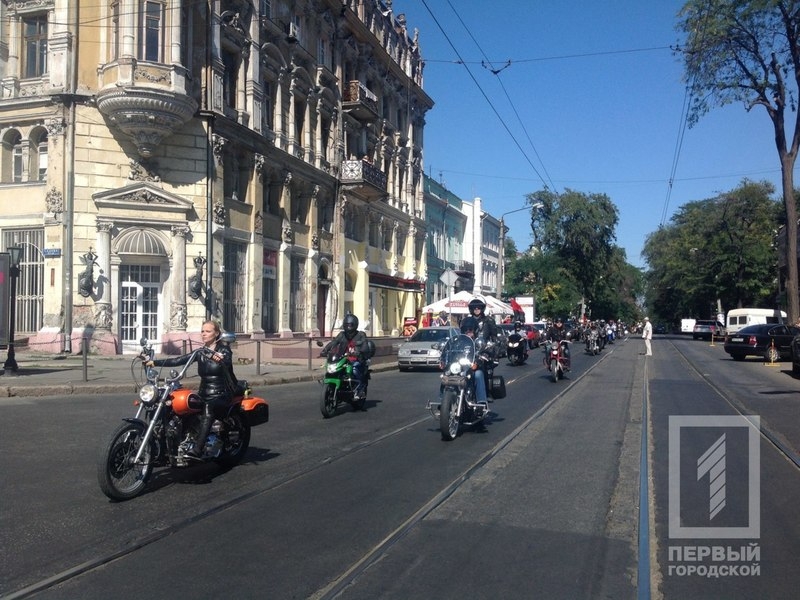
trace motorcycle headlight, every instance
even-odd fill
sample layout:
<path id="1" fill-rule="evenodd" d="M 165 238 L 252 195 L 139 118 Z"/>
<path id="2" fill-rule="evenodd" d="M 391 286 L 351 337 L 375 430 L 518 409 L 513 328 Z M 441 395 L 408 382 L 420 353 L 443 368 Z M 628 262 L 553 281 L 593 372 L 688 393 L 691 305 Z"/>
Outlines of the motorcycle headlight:
<path id="1" fill-rule="evenodd" d="M 147 404 L 154 402 L 157 396 L 157 389 L 155 385 L 149 383 L 142 386 L 139 390 L 139 398 L 142 403 Z"/>
<path id="2" fill-rule="evenodd" d="M 329 363 L 326 369 L 328 374 L 329 373 L 335 373 L 338 371 L 338 367 L 336 363 Z"/>
<path id="3" fill-rule="evenodd" d="M 457 362 L 455 362 L 450 365 L 449 370 L 452 375 L 459 375 L 461 372 L 461 365 Z"/>

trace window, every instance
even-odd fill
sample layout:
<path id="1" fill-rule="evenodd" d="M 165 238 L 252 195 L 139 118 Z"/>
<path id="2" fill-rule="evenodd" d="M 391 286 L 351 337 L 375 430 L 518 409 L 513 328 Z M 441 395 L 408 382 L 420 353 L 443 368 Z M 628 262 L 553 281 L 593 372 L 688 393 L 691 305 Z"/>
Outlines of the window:
<path id="1" fill-rule="evenodd" d="M 247 279 L 246 258 L 247 245 L 233 242 L 226 242 L 224 250 L 223 297 L 223 324 L 226 331 L 245 332 L 245 283 Z"/>
<path id="2" fill-rule="evenodd" d="M 146 1 L 141 4 L 140 23 L 140 43 L 139 59 L 154 62 L 161 62 L 161 56 L 162 39 L 163 27 L 163 6 L 160 2 Z"/>
<path id="3" fill-rule="evenodd" d="M 48 161 L 48 140 L 47 135 L 43 135 L 40 139 L 37 148 L 37 158 L 38 164 L 37 181 L 45 181 L 47 177 Z"/>
<path id="4" fill-rule="evenodd" d="M 119 2 L 112 2 L 111 7 L 111 60 L 115 60 L 119 58 L 120 34 L 119 13 L 120 11 Z"/>
<path id="5" fill-rule="evenodd" d="M 277 333 L 276 303 L 276 280 L 265 277 L 262 280 L 262 328 L 265 333 Z"/>
<path id="6" fill-rule="evenodd" d="M 24 75 L 25 78 L 41 77 L 47 70 L 47 23 L 45 15 L 37 15 L 23 19 Z"/>
<path id="7" fill-rule="evenodd" d="M 292 257 L 290 271 L 290 322 L 289 326 L 292 331 L 303 331 L 305 320 L 305 259 L 298 257 Z"/>
<path id="8" fill-rule="evenodd" d="M 12 167 L 13 171 L 12 182 L 19 183 L 23 181 L 24 166 L 23 149 L 23 145 L 21 136 L 18 133 L 12 144 Z"/>
<path id="9" fill-rule="evenodd" d="M 225 68 L 223 78 L 223 99 L 225 106 L 234 109 L 236 108 L 237 85 L 238 75 L 238 60 L 232 52 L 222 51 L 222 60 Z"/>
<path id="10" fill-rule="evenodd" d="M 272 14 L 271 7 L 271 0 L 260 0 L 260 16 L 264 18 L 271 18 Z"/>

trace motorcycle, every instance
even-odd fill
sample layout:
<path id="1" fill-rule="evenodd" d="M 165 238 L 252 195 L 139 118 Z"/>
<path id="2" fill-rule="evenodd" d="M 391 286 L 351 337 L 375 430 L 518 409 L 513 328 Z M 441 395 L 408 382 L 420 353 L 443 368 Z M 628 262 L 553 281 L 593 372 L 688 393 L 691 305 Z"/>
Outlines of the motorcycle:
<path id="1" fill-rule="evenodd" d="M 555 383 L 564 376 L 564 372 L 570 370 L 570 359 L 563 355 L 564 346 L 570 342 L 565 341 L 548 342 L 545 349 L 545 357 L 543 362 L 550 372 Z"/>
<path id="2" fill-rule="evenodd" d="M 483 422 L 490 413 L 487 402 L 477 402 L 475 391 L 475 371 L 480 368 L 485 368 L 487 396 L 496 399 L 505 397 L 505 383 L 502 376 L 493 377 L 494 360 L 485 354 L 487 346 L 482 338 L 477 341 L 466 335 L 460 335 L 449 340 L 443 344 L 442 364 L 444 372 L 441 376 L 440 394 L 438 400 L 430 400 L 426 407 L 439 422 L 442 439 L 446 441 L 454 440 L 462 427 L 477 425 Z"/>
<path id="3" fill-rule="evenodd" d="M 592 355 L 597 355 L 600 351 L 599 334 L 596 328 L 592 328 L 587 330 L 586 339 L 586 352 Z"/>
<path id="4" fill-rule="evenodd" d="M 507 347 L 507 357 L 511 365 L 514 366 L 523 364 L 528 359 L 528 352 L 527 350 L 528 342 L 527 338 L 515 332 L 508 336 Z"/>
<path id="5" fill-rule="evenodd" d="M 155 467 L 183 468 L 192 464 L 214 462 L 226 469 L 231 468 L 241 461 L 248 449 L 252 427 L 269 421 L 269 405 L 263 398 L 252 396 L 246 381 L 241 380 L 228 406 L 218 412 L 199 458 L 189 455 L 195 445 L 203 403 L 197 393 L 181 386 L 181 381 L 196 357 L 192 356 L 180 371 L 172 369 L 167 377 L 161 377 L 161 370 L 153 367 L 144 367 L 144 382 L 139 387 L 136 415 L 132 418 L 126 418 L 102 447 L 97 462 L 97 475 L 100 488 L 107 497 L 115 501 L 129 500 L 143 493 Z M 141 339 L 142 353 L 134 360 L 152 361 L 154 354 L 153 348 L 145 339 Z M 223 334 L 221 340 L 229 343 L 235 340 L 234 334 Z M 206 348 L 199 348 L 192 355 L 212 351 Z"/>
<path id="6" fill-rule="evenodd" d="M 361 394 L 356 394 L 358 382 L 353 375 L 353 366 L 347 354 L 339 355 L 333 350 L 327 353 L 324 378 L 319 381 L 323 386 L 323 392 L 320 405 L 321 412 L 324 418 L 330 418 L 334 416 L 340 404 L 347 403 L 356 411 L 364 410 L 366 402 L 368 385 L 370 378 L 370 359 L 374 352 L 374 342 L 368 339 L 366 357 L 363 363 L 363 386 Z M 317 345 L 322 346 L 322 342 L 318 340 Z"/>

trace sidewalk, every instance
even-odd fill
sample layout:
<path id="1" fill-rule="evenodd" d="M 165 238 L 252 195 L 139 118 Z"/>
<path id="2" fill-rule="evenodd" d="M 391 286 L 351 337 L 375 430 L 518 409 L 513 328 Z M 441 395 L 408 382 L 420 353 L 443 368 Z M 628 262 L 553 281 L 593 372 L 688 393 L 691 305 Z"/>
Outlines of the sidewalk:
<path id="1" fill-rule="evenodd" d="M 132 355 L 116 356 L 104 356 L 88 355 L 84 364 L 84 357 L 80 355 L 64 355 L 40 354 L 18 350 L 15 357 L 19 368 L 16 373 L 7 371 L 0 377 L 0 397 L 32 397 L 80 394 L 114 394 L 130 392 L 134 396 L 137 391 L 132 372 L 132 365 L 138 370 L 140 363 Z M 302 364 L 262 364 L 259 374 L 255 364 L 233 364 L 237 377 L 248 381 L 255 394 L 264 386 L 321 379 L 323 359 L 317 358 L 312 361 L 312 370 L 308 369 L 308 363 Z M 396 369 L 396 358 L 391 355 L 373 358 L 371 370 L 377 372 Z M 197 386 L 196 368 L 190 367 L 189 372 L 194 375 L 185 379 L 186 387 Z"/>

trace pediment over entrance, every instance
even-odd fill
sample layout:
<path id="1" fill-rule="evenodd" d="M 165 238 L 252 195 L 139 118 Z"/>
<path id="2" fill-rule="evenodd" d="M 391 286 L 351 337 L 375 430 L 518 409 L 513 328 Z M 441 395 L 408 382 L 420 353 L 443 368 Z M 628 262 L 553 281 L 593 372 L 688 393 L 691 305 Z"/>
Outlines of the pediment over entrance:
<path id="1" fill-rule="evenodd" d="M 182 197 L 166 191 L 149 182 L 138 182 L 133 184 L 116 189 L 95 193 L 92 198 L 98 208 L 123 210 L 181 213 L 187 217 L 195 210 L 192 202 Z"/>

